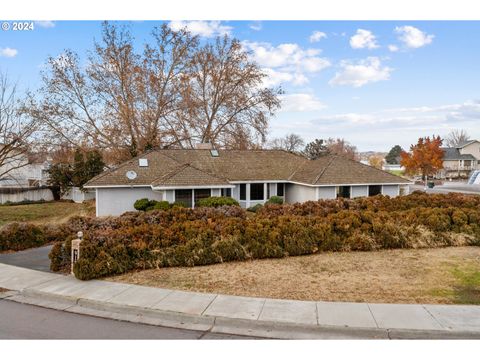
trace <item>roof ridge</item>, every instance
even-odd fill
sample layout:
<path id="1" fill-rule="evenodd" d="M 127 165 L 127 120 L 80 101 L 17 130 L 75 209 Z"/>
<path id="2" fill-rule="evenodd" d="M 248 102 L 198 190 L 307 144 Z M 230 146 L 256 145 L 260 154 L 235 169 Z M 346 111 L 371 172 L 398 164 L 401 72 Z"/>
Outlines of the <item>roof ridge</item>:
<path id="1" fill-rule="evenodd" d="M 319 174 L 315 179 L 313 183 L 314 184 L 316 184 L 323 175 L 325 172 L 330 166 L 335 159 L 336 158 L 339 156 L 337 155 L 332 154 L 332 156 L 330 160 L 323 170 L 319 173 Z"/>
<path id="2" fill-rule="evenodd" d="M 393 177 L 400 178 L 404 180 L 406 180 L 402 177 L 397 175 L 395 175 L 387 171 L 380 169 L 377 168 L 370 165 L 365 164 L 359 161 L 343 156 L 340 157 L 346 160 L 358 164 L 359 164 L 364 167 L 367 167 L 376 171 L 379 173 L 385 174 Z"/>

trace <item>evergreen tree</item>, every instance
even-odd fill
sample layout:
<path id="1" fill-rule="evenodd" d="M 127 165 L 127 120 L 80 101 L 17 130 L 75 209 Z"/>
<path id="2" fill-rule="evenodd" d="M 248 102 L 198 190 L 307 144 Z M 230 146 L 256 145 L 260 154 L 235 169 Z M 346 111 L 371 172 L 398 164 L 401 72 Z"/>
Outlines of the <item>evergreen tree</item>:
<path id="1" fill-rule="evenodd" d="M 387 164 L 400 164 L 401 154 L 404 151 L 400 145 L 394 145 L 396 146 L 392 147 L 388 154 L 385 157 Z"/>
<path id="2" fill-rule="evenodd" d="M 320 139 L 315 139 L 315 140 L 307 144 L 303 152 L 303 155 L 308 158 L 312 160 L 316 159 L 320 157 L 328 154 L 329 152 L 324 140 Z"/>

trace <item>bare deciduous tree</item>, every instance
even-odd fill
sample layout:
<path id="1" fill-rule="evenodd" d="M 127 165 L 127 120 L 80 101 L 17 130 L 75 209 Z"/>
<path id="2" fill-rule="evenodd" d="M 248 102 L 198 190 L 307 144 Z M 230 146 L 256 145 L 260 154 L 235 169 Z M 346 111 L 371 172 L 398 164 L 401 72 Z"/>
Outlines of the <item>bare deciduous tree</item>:
<path id="1" fill-rule="evenodd" d="M 446 146 L 451 147 L 455 147 L 464 142 L 468 141 L 470 137 L 469 136 L 467 132 L 465 130 L 461 129 L 459 130 L 457 129 L 452 131 L 448 134 L 444 140 Z"/>
<path id="2" fill-rule="evenodd" d="M 28 165 L 28 154 L 31 139 L 36 129 L 36 122 L 23 116 L 20 102 L 16 97 L 17 89 L 17 85 L 11 82 L 6 74 L 0 71 L 0 178 L 4 177 L 25 166 Z"/>
<path id="3" fill-rule="evenodd" d="M 268 119 L 280 106 L 280 101 L 277 95 L 281 93 L 280 89 L 270 89 L 262 87 L 262 83 L 266 75 L 257 64 L 250 61 L 248 57 L 248 53 L 243 50 L 239 41 L 226 37 L 218 37 L 214 43 L 205 45 L 197 51 L 193 59 L 191 72 L 184 78 L 182 92 L 183 105 L 181 111 L 177 113 L 179 126 L 183 131 L 183 137 L 188 139 L 188 146 L 192 147 L 194 142 L 209 142 L 218 147 L 231 148 L 246 148 L 265 141 L 268 124 Z"/>
<path id="4" fill-rule="evenodd" d="M 344 139 L 336 138 L 338 139 L 329 138 L 326 142 L 326 146 L 328 150 L 331 154 L 341 155 L 353 160 L 357 160 L 357 148 Z"/>
<path id="5" fill-rule="evenodd" d="M 174 31 L 165 24 L 152 30 L 152 41 L 145 45 L 142 52 L 135 51 L 133 39 L 127 28 L 103 23 L 102 42 L 96 43 L 84 66 L 77 54 L 69 50 L 55 58 L 49 58 L 47 70 L 43 72 L 43 85 L 36 94 L 31 94 L 27 108 L 30 116 L 43 124 L 45 142 L 55 144 L 68 142 L 75 146 L 94 147 L 102 151 L 107 162 L 120 162 L 146 150 L 159 147 L 194 147 L 195 142 L 211 142 L 220 147 L 233 148 L 251 147 L 264 139 L 269 115 L 280 106 L 275 91 L 260 87 L 264 75 L 256 64 L 249 62 L 247 55 L 241 48 L 239 42 L 226 37 L 200 47 L 198 38 L 190 34 L 187 30 Z"/>
<path id="6" fill-rule="evenodd" d="M 271 141 L 269 145 L 270 148 L 280 150 L 284 150 L 290 152 L 299 152 L 305 145 L 304 141 L 299 135 L 292 133 L 286 135 L 282 138 L 276 138 Z"/>

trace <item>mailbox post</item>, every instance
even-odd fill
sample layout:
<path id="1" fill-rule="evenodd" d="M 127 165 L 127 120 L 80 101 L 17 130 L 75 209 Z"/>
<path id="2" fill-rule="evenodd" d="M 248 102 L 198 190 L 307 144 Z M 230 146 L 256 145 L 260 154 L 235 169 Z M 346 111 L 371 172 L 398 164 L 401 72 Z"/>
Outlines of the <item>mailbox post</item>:
<path id="1" fill-rule="evenodd" d="M 74 265 L 78 260 L 80 256 L 80 244 L 82 241 L 83 237 L 83 233 L 84 232 L 80 231 L 77 234 L 77 239 L 73 240 L 72 239 L 71 250 L 71 273 L 73 276 L 73 267 Z"/>

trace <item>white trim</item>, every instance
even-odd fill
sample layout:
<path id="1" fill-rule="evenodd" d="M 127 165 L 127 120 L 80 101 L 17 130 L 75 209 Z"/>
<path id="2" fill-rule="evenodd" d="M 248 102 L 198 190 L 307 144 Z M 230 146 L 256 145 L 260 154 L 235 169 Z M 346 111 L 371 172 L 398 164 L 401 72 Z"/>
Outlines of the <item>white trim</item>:
<path id="1" fill-rule="evenodd" d="M 268 182 L 273 183 L 288 183 L 312 187 L 320 187 L 343 186 L 357 186 L 380 185 L 414 185 L 414 182 L 396 183 L 357 183 L 353 184 L 347 183 L 342 184 L 337 183 L 327 184 L 321 184 L 317 185 L 293 181 L 285 180 L 264 180 L 260 181 L 231 181 L 230 183 L 234 185 L 207 185 L 185 186 L 163 186 L 155 187 L 151 185 L 112 185 L 90 186 L 84 186 L 84 188 L 92 189 L 103 188 L 122 188 L 145 187 L 149 187 L 153 190 L 163 190 L 186 189 L 200 189 L 207 188 L 211 189 L 226 188 L 235 188 L 235 184 L 236 185 L 242 184 L 259 183 L 264 183 Z"/>
<path id="2" fill-rule="evenodd" d="M 229 183 L 235 184 L 239 184 L 256 183 L 280 183 L 289 182 L 289 180 L 255 180 L 251 181 L 249 180 L 246 180 L 242 181 L 229 181 Z"/>
<path id="3" fill-rule="evenodd" d="M 150 185 L 102 185 L 98 186 L 84 186 L 84 188 L 90 188 L 94 189 L 99 188 L 123 188 L 142 187 L 147 187 L 152 188 L 152 186 Z"/>
<path id="4" fill-rule="evenodd" d="M 151 186 L 152 190 L 166 190 L 185 189 L 214 189 L 231 188 L 235 188 L 235 186 L 231 185 L 217 185 L 213 186 L 209 185 L 204 185 L 202 186 L 172 186 L 166 187 L 162 186 L 156 187 Z"/>
<path id="5" fill-rule="evenodd" d="M 345 186 L 358 186 L 379 185 L 413 185 L 414 183 L 415 182 L 401 183 L 355 183 L 357 184 L 343 183 L 345 184 L 340 183 L 324 184 L 314 185 L 305 183 L 290 181 L 286 181 L 289 183 L 306 186 L 313 187 L 324 187 Z"/>
<path id="6" fill-rule="evenodd" d="M 96 217 L 98 217 L 99 211 L 98 206 L 99 208 L 98 193 L 98 188 L 96 188 L 95 191 L 95 199 L 96 205 L 95 203 L 96 213 Z"/>

